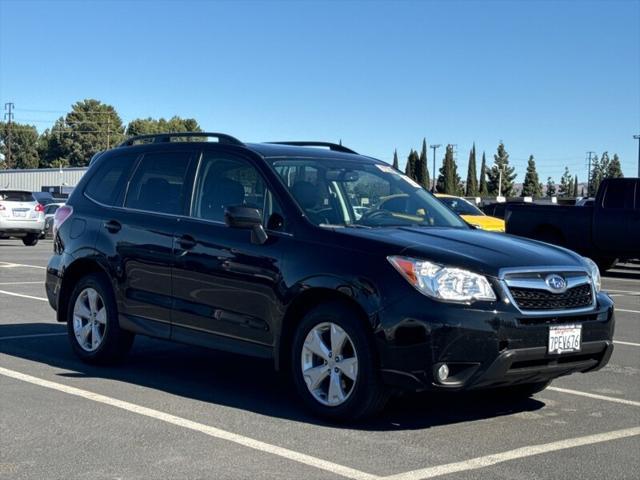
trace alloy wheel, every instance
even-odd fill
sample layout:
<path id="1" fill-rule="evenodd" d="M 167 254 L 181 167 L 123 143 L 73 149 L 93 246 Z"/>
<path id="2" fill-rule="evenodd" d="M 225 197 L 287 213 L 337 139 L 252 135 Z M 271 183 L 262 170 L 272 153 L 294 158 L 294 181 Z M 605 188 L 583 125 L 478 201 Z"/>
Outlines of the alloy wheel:
<path id="1" fill-rule="evenodd" d="M 339 325 L 329 322 L 324 322 L 313 327 L 305 338 L 301 354 L 301 360 L 302 374 L 309 391 L 316 400 L 324 405 L 334 407 L 343 404 L 352 393 L 356 384 L 358 373 L 358 361 L 353 342 L 347 333 Z"/>
<path id="2" fill-rule="evenodd" d="M 92 352 L 99 348 L 103 342 L 106 328 L 107 313 L 104 300 L 94 288 L 84 288 L 77 297 L 74 305 L 73 316 L 73 328 L 76 340 L 82 349 L 88 352 Z"/>

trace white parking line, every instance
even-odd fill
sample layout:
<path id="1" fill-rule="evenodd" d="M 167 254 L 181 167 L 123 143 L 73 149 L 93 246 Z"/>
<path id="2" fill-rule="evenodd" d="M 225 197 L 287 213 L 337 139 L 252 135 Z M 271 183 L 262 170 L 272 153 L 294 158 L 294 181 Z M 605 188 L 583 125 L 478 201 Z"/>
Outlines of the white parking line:
<path id="1" fill-rule="evenodd" d="M 637 285 L 638 279 L 632 278 L 622 278 L 608 277 L 604 277 L 602 280 L 604 285 L 605 284 L 609 281 L 614 281 L 619 282 L 617 281 L 625 282 L 629 282 L 636 283 Z M 605 285 L 604 289 L 607 290 Z"/>
<path id="2" fill-rule="evenodd" d="M 47 267 L 40 266 L 34 265 L 5 262 L 0 262 L 0 268 L 15 268 L 19 267 L 30 268 L 42 269 L 46 270 Z"/>
<path id="3" fill-rule="evenodd" d="M 640 291 L 619 290 L 615 289 L 608 289 L 604 292 L 606 293 L 610 292 L 623 293 L 638 295 L 640 295 Z"/>
<path id="4" fill-rule="evenodd" d="M 171 424 L 199 432 L 212 437 L 231 442 L 259 451 L 271 454 L 344 477 L 356 480 L 379 480 L 379 476 L 370 474 L 348 467 L 315 457 L 247 437 L 214 427 L 156 410 L 77 388 L 27 375 L 19 372 L 0 367 L 0 374 L 18 380 L 79 397 L 159 420 Z"/>
<path id="5" fill-rule="evenodd" d="M 505 452 L 483 456 L 463 461 L 425 468 L 388 476 L 378 476 L 298 452 L 257 440 L 224 430 L 146 407 L 74 387 L 31 376 L 12 370 L 0 367 L 0 375 L 86 399 L 165 422 L 174 425 L 196 431 L 221 440 L 229 441 L 248 448 L 267 453 L 348 478 L 359 480 L 422 480 L 448 474 L 478 469 L 509 461 L 546 453 L 616 440 L 640 435 L 640 427 L 624 429 L 562 440 L 543 444 L 527 446 Z M 622 403 L 640 406 L 640 402 L 633 402 L 620 399 L 613 399 Z M 611 401 L 611 397 L 589 394 L 587 396 Z M 548 389 L 569 393 L 577 393 L 574 391 L 552 387 Z"/>
<path id="6" fill-rule="evenodd" d="M 626 309 L 617 308 L 614 310 L 621 312 L 636 313 L 640 314 L 640 311 L 636 310 L 632 310 Z"/>
<path id="7" fill-rule="evenodd" d="M 0 285 L 6 286 L 7 285 L 17 285 L 36 284 L 44 284 L 44 282 L 42 281 L 27 281 L 23 282 L 0 282 Z"/>
<path id="8" fill-rule="evenodd" d="M 46 298 L 16 293 L 3 290 L 0 290 L 0 294 L 2 294 L 19 297 L 25 298 L 42 301 L 48 301 Z"/>
<path id="9" fill-rule="evenodd" d="M 548 387 L 546 390 L 556 391 L 562 393 L 570 394 L 580 396 L 606 401 L 632 406 L 640 407 L 640 402 L 614 397 L 607 396 L 586 392 L 567 389 L 556 387 Z"/>
<path id="10" fill-rule="evenodd" d="M 612 343 L 616 344 L 620 344 L 622 345 L 631 346 L 640 347 L 640 343 L 635 343 L 623 341 L 615 341 Z"/>
<path id="11" fill-rule="evenodd" d="M 19 335 L 9 336 L 4 336 L 0 337 L 0 341 L 5 340 L 23 339 L 28 338 L 48 337 L 57 336 L 65 336 L 68 334 L 65 332 L 58 332 L 54 333 L 50 333 L 32 334 Z"/>
<path id="12" fill-rule="evenodd" d="M 496 454 L 473 458 L 465 461 L 436 466 L 385 477 L 385 480 L 422 480 L 444 475 L 478 469 L 509 461 L 546 453 L 605 442 L 640 435 L 640 427 L 636 427 L 580 437 L 543 444 L 528 446 Z"/>

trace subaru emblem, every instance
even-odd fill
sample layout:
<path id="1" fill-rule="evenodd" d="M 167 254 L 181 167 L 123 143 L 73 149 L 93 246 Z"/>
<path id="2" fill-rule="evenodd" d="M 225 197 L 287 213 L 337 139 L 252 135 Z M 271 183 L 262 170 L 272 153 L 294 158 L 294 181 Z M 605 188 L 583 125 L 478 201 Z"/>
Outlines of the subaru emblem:
<path id="1" fill-rule="evenodd" d="M 550 274 L 545 278 L 545 282 L 551 290 L 555 293 L 561 293 L 565 291 L 567 286 L 566 280 L 561 276 L 557 274 Z"/>

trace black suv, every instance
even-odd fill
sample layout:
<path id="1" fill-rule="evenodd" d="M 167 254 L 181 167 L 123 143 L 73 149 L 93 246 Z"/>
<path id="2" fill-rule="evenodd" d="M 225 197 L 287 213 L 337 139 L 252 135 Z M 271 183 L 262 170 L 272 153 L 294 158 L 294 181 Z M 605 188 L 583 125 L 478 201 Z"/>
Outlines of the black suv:
<path id="1" fill-rule="evenodd" d="M 392 390 L 458 390 L 493 388 L 524 396 L 544 389 L 553 378 L 572 373 L 592 371 L 605 365 L 613 350 L 614 309 L 612 300 L 600 290 L 600 276 L 595 263 L 570 251 L 539 242 L 474 229 L 409 178 L 383 162 L 360 155 L 340 145 L 317 142 L 244 143 L 228 135 L 211 133 L 179 134 L 133 137 L 117 148 L 98 154 L 65 206 L 57 211 L 54 226 L 54 252 L 47 269 L 46 292 L 60 322 L 66 322 L 73 351 L 86 362 L 110 362 L 125 356 L 137 334 L 272 359 L 277 369 L 288 369 L 303 402 L 319 415 L 350 420 L 379 411 Z"/>

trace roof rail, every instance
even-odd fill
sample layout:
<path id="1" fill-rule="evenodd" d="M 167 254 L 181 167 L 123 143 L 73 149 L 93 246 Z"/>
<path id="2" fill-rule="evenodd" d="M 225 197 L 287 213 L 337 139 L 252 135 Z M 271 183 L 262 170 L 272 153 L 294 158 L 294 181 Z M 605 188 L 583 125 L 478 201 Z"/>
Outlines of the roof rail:
<path id="1" fill-rule="evenodd" d="M 327 147 L 331 150 L 334 151 L 346 153 L 356 154 L 358 153 L 350 149 L 339 144 L 329 142 L 309 141 L 279 141 L 277 142 L 265 142 L 271 144 L 275 144 L 297 146 Z"/>
<path id="2" fill-rule="evenodd" d="M 232 136 L 220 133 L 204 132 L 173 132 L 169 133 L 149 134 L 133 136 L 127 139 L 118 146 L 120 147 L 129 146 L 149 140 L 148 143 L 161 143 L 170 142 L 172 138 L 197 137 L 209 137 L 218 139 L 218 143 L 232 145 L 244 145 L 244 143 Z"/>

